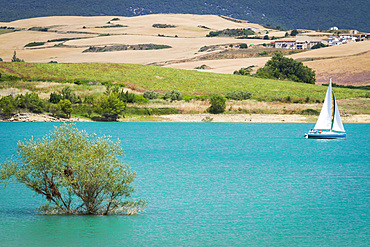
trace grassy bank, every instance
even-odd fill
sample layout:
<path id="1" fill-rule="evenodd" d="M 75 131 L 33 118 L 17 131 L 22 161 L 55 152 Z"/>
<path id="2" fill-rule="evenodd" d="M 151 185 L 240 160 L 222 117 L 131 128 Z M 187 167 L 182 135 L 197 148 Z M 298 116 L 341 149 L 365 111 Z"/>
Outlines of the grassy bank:
<path id="1" fill-rule="evenodd" d="M 4 81 L 11 77 L 29 81 L 42 81 L 67 82 L 80 84 L 97 83 L 113 83 L 122 84 L 132 89 L 140 91 L 153 90 L 161 92 L 173 90 L 178 90 L 184 94 L 189 95 L 204 95 L 221 94 L 225 95 L 228 92 L 242 90 L 251 92 L 254 99 L 265 101 L 277 101 L 289 98 L 291 101 L 298 100 L 302 101 L 308 98 L 312 101 L 322 101 L 327 87 L 286 81 L 263 79 L 246 76 L 231 75 L 208 73 L 151 66 L 127 64 L 85 63 L 81 64 L 27 63 L 18 63 L 0 62 L 0 72 Z M 336 88 L 335 91 L 337 99 L 347 99 L 359 97 L 365 97 L 368 91 L 357 89 Z"/>

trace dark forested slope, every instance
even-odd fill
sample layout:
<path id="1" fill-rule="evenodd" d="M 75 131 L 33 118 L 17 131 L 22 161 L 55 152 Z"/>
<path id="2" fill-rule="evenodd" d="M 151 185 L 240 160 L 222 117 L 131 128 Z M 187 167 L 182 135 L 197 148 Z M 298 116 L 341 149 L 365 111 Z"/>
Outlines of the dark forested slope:
<path id="1" fill-rule="evenodd" d="M 64 15 L 94 16 L 101 15 L 132 16 L 159 13 L 179 13 L 202 14 L 216 14 L 228 16 L 262 24 L 267 24 L 289 28 L 294 28 L 321 29 L 325 30 L 335 25 L 341 29 L 355 29 L 368 32 L 370 31 L 370 25 L 368 15 L 370 11 L 370 0 L 357 0 L 353 1 L 343 0 L 324 0 L 320 1 L 314 0 L 211 0 L 183 0 L 179 1 L 167 0 L 83 0 L 76 1 L 72 0 L 0 0 L 0 21 L 8 21 L 33 17 L 45 16 Z"/>

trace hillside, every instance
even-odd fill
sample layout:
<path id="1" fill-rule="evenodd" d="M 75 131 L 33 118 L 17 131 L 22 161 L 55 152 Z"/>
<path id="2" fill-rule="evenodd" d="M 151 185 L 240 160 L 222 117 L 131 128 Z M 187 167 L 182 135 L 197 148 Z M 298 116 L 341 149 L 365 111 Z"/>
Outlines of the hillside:
<path id="1" fill-rule="evenodd" d="M 88 0 L 83 1 L 59 0 L 48 1 L 34 0 L 16 0 L 10 1 L 0 0 L 0 21 L 11 21 L 19 19 L 46 16 L 53 16 L 57 15 L 68 16 L 136 16 L 160 13 L 178 13 L 223 15 L 250 21 L 257 23 L 284 27 L 289 29 L 298 28 L 312 29 L 314 30 L 321 29 L 326 30 L 333 26 L 337 26 L 342 29 L 355 29 L 366 32 L 370 31 L 369 19 L 367 17 L 370 10 L 370 2 L 367 0 L 358 0 L 349 2 L 345 0 L 321 1 L 309 0 L 305 1 L 283 0 L 274 0 L 273 2 L 266 0 L 255 1 L 249 0 L 234 0 L 223 1 L 219 0 L 199 1 L 190 0 L 176 1 L 156 1 L 142 0 L 138 1 L 118 0 L 105 1 L 99 0 L 94 1 Z"/>
<path id="2" fill-rule="evenodd" d="M 92 88 L 103 83 L 109 83 L 126 87 L 139 92 L 144 92 L 148 90 L 154 90 L 158 92 L 164 92 L 174 90 L 178 90 L 186 95 L 205 95 L 222 94 L 226 96 L 227 92 L 245 90 L 252 93 L 254 99 L 265 101 L 271 101 L 280 100 L 289 96 L 292 100 L 296 99 L 301 100 L 309 97 L 311 101 L 321 100 L 326 91 L 326 87 L 315 85 L 288 81 L 264 79 L 247 76 L 229 75 L 166 68 L 155 66 L 149 66 L 128 64 L 84 63 L 69 64 L 39 63 L 16 63 L 2 62 L 0 65 L 0 72 L 4 79 L 10 76 L 28 81 L 44 82 L 72 83 L 81 84 Z M 347 99 L 359 97 L 363 97 L 367 94 L 367 90 L 336 88 L 336 97 L 339 99 Z M 14 85 L 20 84 L 15 81 Z"/>
<path id="3" fill-rule="evenodd" d="M 244 28 L 253 28 L 257 31 L 256 35 L 262 37 L 268 32 L 270 36 L 284 36 L 285 32 L 277 32 L 249 22 L 237 22 L 213 15 L 162 14 L 131 17 L 117 17 L 109 16 L 89 17 L 65 16 L 24 19 L 6 23 L 0 23 L 0 26 L 13 27 L 21 31 L 6 30 L 0 36 L 0 57 L 5 61 L 11 61 L 15 50 L 18 57 L 28 62 L 46 63 L 52 61 L 60 63 L 111 63 L 150 64 L 181 69 L 193 70 L 202 66 L 201 71 L 217 73 L 231 74 L 242 67 L 253 66 L 254 71 L 263 66 L 276 50 L 261 45 L 271 41 L 260 39 L 237 39 L 233 37 L 205 37 L 209 32 L 218 30 Z M 370 85 L 369 75 L 370 42 L 366 41 L 306 51 L 291 55 L 295 59 L 299 59 L 309 66 L 316 70 L 316 75 L 319 84 L 326 83 L 330 75 L 338 84 L 347 85 Z M 175 26 L 170 28 L 156 28 L 152 26 L 159 23 Z M 107 47 L 106 52 L 84 52 L 92 47 L 97 51 L 101 48 Z M 247 44 L 249 49 L 240 49 L 236 47 L 242 43 Z M 334 75 L 332 66 L 339 72 Z M 281 50 L 287 55 L 291 50 Z M 322 40 L 328 36 L 319 34 Z M 150 50 L 144 47 L 155 47 Z M 312 35 L 318 35 L 315 31 Z"/>

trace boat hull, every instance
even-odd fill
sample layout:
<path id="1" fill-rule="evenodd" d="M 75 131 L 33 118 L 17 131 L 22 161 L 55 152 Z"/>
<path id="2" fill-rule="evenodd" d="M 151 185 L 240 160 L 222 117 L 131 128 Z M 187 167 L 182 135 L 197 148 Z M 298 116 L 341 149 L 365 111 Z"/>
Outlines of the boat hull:
<path id="1" fill-rule="evenodd" d="M 323 133 L 311 133 L 305 134 L 306 139 L 307 138 L 316 139 L 333 139 L 342 138 L 346 138 L 346 133 L 327 132 L 321 132 Z"/>

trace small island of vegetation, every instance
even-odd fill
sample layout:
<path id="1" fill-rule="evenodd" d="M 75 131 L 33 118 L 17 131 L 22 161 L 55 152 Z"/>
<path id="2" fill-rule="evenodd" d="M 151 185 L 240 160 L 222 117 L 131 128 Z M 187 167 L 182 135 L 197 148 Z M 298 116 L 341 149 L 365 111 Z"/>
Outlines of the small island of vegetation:
<path id="1" fill-rule="evenodd" d="M 118 159 L 118 155 L 122 155 L 122 149 L 119 142 L 113 142 L 107 137 L 98 137 L 79 130 L 72 125 L 65 124 L 55 128 L 54 132 L 42 139 L 18 142 L 17 157 L 0 165 L 0 182 L 5 183 L 15 181 L 24 184 L 33 191 L 46 199 L 49 202 L 38 210 L 42 213 L 49 214 L 81 214 L 98 215 L 121 214 L 134 214 L 143 211 L 147 203 L 143 200 L 128 200 L 136 190 L 131 184 L 134 180 L 136 173 L 130 170 L 129 166 Z"/>

